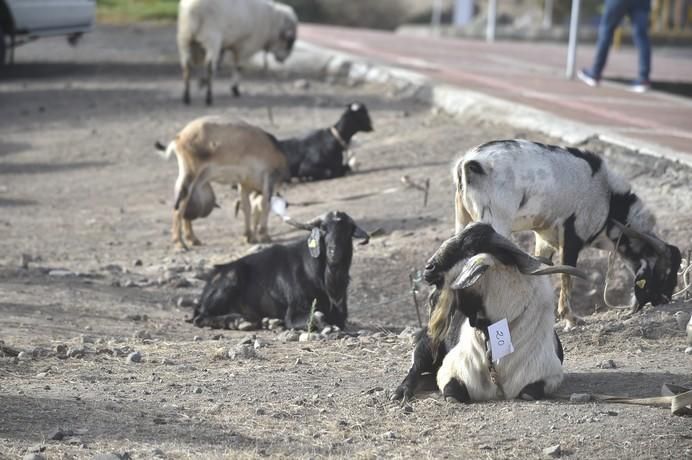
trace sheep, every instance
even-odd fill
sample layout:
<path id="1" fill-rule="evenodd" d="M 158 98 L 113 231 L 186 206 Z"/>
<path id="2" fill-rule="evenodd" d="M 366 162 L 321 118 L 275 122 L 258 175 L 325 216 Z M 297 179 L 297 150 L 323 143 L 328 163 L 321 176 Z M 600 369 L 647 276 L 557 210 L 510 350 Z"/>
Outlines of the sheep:
<path id="1" fill-rule="evenodd" d="M 216 203 L 210 181 L 238 186 L 245 220 L 245 237 L 248 242 L 269 242 L 267 224 L 269 211 L 268 200 L 278 185 L 289 179 L 288 163 L 274 136 L 258 128 L 241 121 L 217 116 L 209 116 L 196 119 L 187 124 L 167 147 L 157 141 L 156 146 L 166 159 L 175 154 L 178 161 L 179 174 L 175 186 L 175 199 L 172 232 L 172 239 L 175 245 L 181 248 L 186 247 L 181 236 L 181 225 L 186 240 L 195 246 L 201 243 L 192 230 L 192 220 L 209 215 Z M 262 202 L 258 228 L 251 224 L 250 192 L 261 192 Z"/>
<path id="2" fill-rule="evenodd" d="M 563 377 L 562 363 L 563 357 L 562 346 L 553 328 L 555 296 L 548 278 L 542 275 L 557 273 L 585 277 L 582 272 L 572 266 L 549 266 L 524 252 L 509 240 L 498 233 L 488 224 L 472 223 L 443 243 L 426 264 L 423 277 L 427 283 L 436 286 L 430 297 L 431 315 L 427 330 L 418 339 L 413 355 L 413 363 L 406 377 L 392 395 L 393 400 L 410 400 L 423 374 L 436 376 L 437 386 L 444 396 L 462 402 L 512 398 L 538 399 L 555 391 Z M 488 346 L 490 325 L 503 319 L 507 320 L 514 351 L 495 362 Z"/>
<path id="3" fill-rule="evenodd" d="M 290 55 L 297 36 L 298 19 L 294 11 L 290 6 L 268 0 L 181 0 L 178 12 L 177 41 L 184 83 L 183 102 L 188 105 L 190 101 L 189 87 L 191 66 L 204 63 L 206 70 L 206 105 L 212 105 L 212 79 L 224 50 L 232 51 L 232 82 L 231 89 L 234 96 L 239 96 L 239 64 L 258 52 L 272 53 L 278 62 L 284 62 Z"/>
<path id="4" fill-rule="evenodd" d="M 241 319 L 258 325 L 263 317 L 282 318 L 287 328 L 303 329 L 309 324 L 311 304 L 316 299 L 315 307 L 316 315 L 322 316 L 325 322 L 343 329 L 347 319 L 347 291 L 353 251 L 352 238 L 362 238 L 361 244 L 368 244 L 369 234 L 357 225 L 349 215 L 343 212 L 333 211 L 304 224 L 288 219 L 288 223 L 311 232 L 310 236 L 285 245 L 273 245 L 229 263 L 215 267 L 203 291 L 191 321 L 197 327 L 230 328 Z"/>
<path id="5" fill-rule="evenodd" d="M 667 244 L 654 235 L 655 217 L 624 178 L 612 171 L 600 157 L 588 151 L 542 144 L 525 140 L 497 140 L 473 148 L 457 161 L 453 168 L 453 175 L 456 186 L 455 206 L 457 231 L 472 221 L 488 222 L 501 234 L 507 236 L 512 231 L 533 230 L 536 236 L 535 254 L 549 260 L 558 249 L 560 264 L 576 266 L 579 253 L 585 246 L 618 251 L 630 265 L 635 273 L 633 310 L 638 312 L 648 301 L 655 305 L 669 302 L 677 281 L 677 272 L 681 262 L 681 254 L 677 247 Z M 583 321 L 571 311 L 571 278 L 562 274 L 558 311 L 560 317 L 566 320 L 566 331 Z"/>

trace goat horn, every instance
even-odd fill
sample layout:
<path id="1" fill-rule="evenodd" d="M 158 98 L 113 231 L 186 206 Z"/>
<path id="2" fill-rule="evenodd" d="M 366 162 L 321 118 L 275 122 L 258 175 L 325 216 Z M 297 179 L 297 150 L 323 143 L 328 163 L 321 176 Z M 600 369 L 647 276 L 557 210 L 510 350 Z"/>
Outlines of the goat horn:
<path id="1" fill-rule="evenodd" d="M 651 235 L 643 233 L 629 227 L 614 219 L 612 221 L 616 227 L 622 231 L 626 236 L 633 238 L 637 238 L 651 245 L 657 253 L 661 256 L 666 256 L 667 254 L 665 243 L 659 239 Z"/>
<path id="2" fill-rule="evenodd" d="M 289 217 L 284 218 L 284 222 L 294 227 L 304 230 L 310 231 L 314 228 L 320 226 L 323 220 L 323 216 L 320 216 L 305 223 L 299 222 Z"/>
<path id="3" fill-rule="evenodd" d="M 550 274 L 563 273 L 578 277 L 584 279 L 588 279 L 588 276 L 583 271 L 571 266 L 565 265 L 556 265 L 554 266 L 547 266 L 535 270 L 529 273 L 532 275 L 546 275 Z"/>

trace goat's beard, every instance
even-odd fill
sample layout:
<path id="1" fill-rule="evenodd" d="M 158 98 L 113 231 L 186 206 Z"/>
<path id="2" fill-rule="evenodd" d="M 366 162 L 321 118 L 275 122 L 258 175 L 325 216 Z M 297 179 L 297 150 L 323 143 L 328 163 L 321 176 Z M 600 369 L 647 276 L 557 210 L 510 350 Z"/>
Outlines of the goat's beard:
<path id="1" fill-rule="evenodd" d="M 430 318 L 428 326 L 428 334 L 432 343 L 432 351 L 437 350 L 440 344 L 446 337 L 449 331 L 453 309 L 453 303 L 455 299 L 455 294 L 451 288 L 442 288 L 433 293 L 436 297 L 435 304 L 430 306 Z"/>
<path id="2" fill-rule="evenodd" d="M 332 305 L 340 309 L 345 308 L 347 290 L 349 282 L 348 267 L 336 267 L 327 265 L 325 272 L 325 285 L 326 291 Z"/>

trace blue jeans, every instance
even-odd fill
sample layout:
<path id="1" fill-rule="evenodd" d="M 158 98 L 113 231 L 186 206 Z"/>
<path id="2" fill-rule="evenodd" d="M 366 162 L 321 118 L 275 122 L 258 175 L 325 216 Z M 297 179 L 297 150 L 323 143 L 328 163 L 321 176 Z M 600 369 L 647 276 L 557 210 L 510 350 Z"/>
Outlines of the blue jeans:
<path id="1" fill-rule="evenodd" d="M 648 29 L 651 1 L 647 0 L 605 0 L 605 7 L 599 28 L 596 55 L 591 71 L 592 75 L 599 79 L 605 66 L 615 30 L 619 25 L 624 17 L 628 15 L 632 24 L 634 41 L 639 53 L 639 80 L 648 82 L 651 65 L 651 48 L 648 33 Z"/>

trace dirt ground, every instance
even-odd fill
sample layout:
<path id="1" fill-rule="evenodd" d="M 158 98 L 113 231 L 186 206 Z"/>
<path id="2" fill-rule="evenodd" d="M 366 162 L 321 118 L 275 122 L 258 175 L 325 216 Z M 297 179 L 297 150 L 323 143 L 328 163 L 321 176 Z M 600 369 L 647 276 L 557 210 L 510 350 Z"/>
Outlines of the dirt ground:
<path id="1" fill-rule="evenodd" d="M 542 458 L 544 449 L 559 444 L 564 458 L 692 458 L 692 419 L 672 416 L 668 409 L 598 403 L 504 401 L 469 405 L 450 404 L 431 392 L 403 407 L 388 400 L 408 368 L 412 346 L 409 331 L 418 325 L 409 287 L 409 271 L 419 268 L 453 229 L 453 188 L 449 172 L 452 160 L 465 149 L 488 140 L 518 136 L 551 141 L 507 127 L 449 118 L 382 87 L 347 87 L 313 80 L 296 84 L 297 75 L 248 75 L 243 83 L 244 97 L 231 98 L 227 78 L 218 79 L 214 108 L 204 108 L 202 92 L 193 93 L 193 106 L 183 107 L 173 28 L 156 26 L 100 27 L 73 51 L 60 41 L 41 40 L 20 50 L 18 63 L 0 82 L 0 341 L 24 355 L 0 357 L 0 458 L 19 458 L 36 449 L 49 459 L 84 458 L 110 453 L 141 459 L 157 458 L 334 457 L 365 458 Z M 221 208 L 194 226 L 204 246 L 182 253 L 172 249 L 169 232 L 176 164 L 154 154 L 153 141 L 167 141 L 189 120 L 208 113 L 236 114 L 282 137 L 333 124 L 347 103 L 358 100 L 369 107 L 376 132 L 357 135 L 360 172 L 342 179 L 289 186 L 285 191 L 291 216 L 305 220 L 333 208 L 349 212 L 366 230 L 382 229 L 369 245 L 355 247 L 349 307 L 352 335 L 311 342 L 290 342 L 278 331 L 205 331 L 182 321 L 192 312 L 182 304 L 199 294 L 205 269 L 246 253 L 241 220 L 233 217 L 234 191 L 215 186 Z M 595 283 L 576 284 L 577 309 L 587 324 L 569 333 L 556 326 L 566 350 L 566 379 L 559 393 L 588 392 L 636 396 L 657 396 L 663 383 L 692 384 L 692 356 L 684 355 L 685 339 L 673 313 L 692 312 L 692 302 L 678 302 L 628 317 L 625 310 L 607 310 L 599 301 L 608 254 L 585 250 L 579 264 L 594 274 Z M 692 171 L 675 164 L 638 157 L 600 144 L 587 146 L 607 156 L 612 166 L 627 176 L 658 216 L 661 237 L 687 251 L 692 235 Z M 271 217 L 270 233 L 277 243 L 305 236 Z M 614 298 L 626 303 L 627 274 L 618 264 L 614 270 Z M 428 206 L 419 191 L 402 186 L 401 176 L 431 181 Z M 253 334 L 259 347 L 253 357 L 223 357 L 245 339 L 254 347 Z M 140 352 L 140 363 L 126 360 L 131 352 Z"/>

